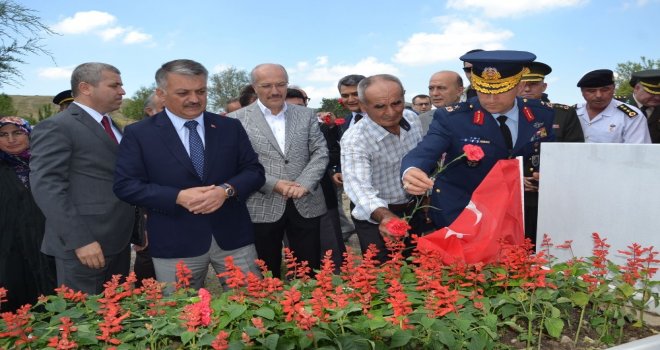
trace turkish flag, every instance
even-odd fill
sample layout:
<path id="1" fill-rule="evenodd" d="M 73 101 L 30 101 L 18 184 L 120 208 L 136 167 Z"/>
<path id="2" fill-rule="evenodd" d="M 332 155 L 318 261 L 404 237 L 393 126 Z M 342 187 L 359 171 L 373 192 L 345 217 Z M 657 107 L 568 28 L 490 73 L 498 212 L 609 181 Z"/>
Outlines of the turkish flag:
<path id="1" fill-rule="evenodd" d="M 422 253 L 426 250 L 434 250 L 442 253 L 444 264 L 463 262 L 471 264 L 481 262 L 486 263 L 497 261 L 501 248 L 500 242 L 506 242 L 512 244 L 522 244 L 524 240 L 524 225 L 522 199 L 522 160 L 518 159 L 499 160 L 472 194 L 471 200 L 466 207 L 453 223 L 448 226 L 420 238 L 418 244 L 418 248 Z"/>

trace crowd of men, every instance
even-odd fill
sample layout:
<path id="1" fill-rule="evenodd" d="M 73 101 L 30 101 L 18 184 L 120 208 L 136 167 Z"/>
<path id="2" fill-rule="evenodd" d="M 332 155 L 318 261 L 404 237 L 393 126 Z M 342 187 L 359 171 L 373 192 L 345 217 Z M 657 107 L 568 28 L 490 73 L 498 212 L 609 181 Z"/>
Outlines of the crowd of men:
<path id="1" fill-rule="evenodd" d="M 367 77 L 354 73 L 338 80 L 338 93 L 350 114 L 341 117 L 306 107 L 309 99 L 303 90 L 290 84 L 286 69 L 278 64 L 260 64 L 250 71 L 250 84 L 226 104 L 226 117 L 206 111 L 208 71 L 199 62 L 183 59 L 164 63 L 155 74 L 156 90 L 145 102 L 145 118 L 121 130 L 108 115 L 119 108 L 124 94 L 120 71 L 107 63 L 83 63 L 73 71 L 70 90 L 57 95 L 53 101 L 61 106 L 60 113 L 37 124 L 32 134 L 30 173 L 33 196 L 47 219 L 42 252 L 55 257 L 58 283 L 89 293 L 99 293 L 112 274 L 128 274 L 131 242 L 139 254 L 134 268 L 143 276 L 170 283 L 176 280 L 176 265 L 181 260 L 192 270 L 194 288 L 202 287 L 210 263 L 218 273 L 224 270 L 224 259 L 230 255 L 243 270 L 259 273 L 254 261 L 259 257 L 276 277 L 281 275 L 283 244 L 291 248 L 296 258 L 316 270 L 326 249 L 332 249 L 335 263 L 340 265 L 347 237 L 356 232 L 362 250 L 373 244 L 378 248 L 381 262 L 388 258 L 384 240 L 390 236 L 386 223 L 395 218 L 410 217 L 411 232 L 421 234 L 450 224 L 468 203 L 471 194 L 498 160 L 521 156 L 525 159 L 526 235 L 535 240 L 541 143 L 550 142 L 660 143 L 660 69 L 635 72 L 629 81 L 635 92 L 624 102 L 614 99 L 614 73 L 607 69 L 592 70 L 576 82 L 586 102 L 573 107 L 548 101 L 545 78 L 553 70 L 530 52 L 473 50 L 461 56 L 468 86 L 457 72 L 443 70 L 430 75 L 428 93 L 412 97 L 412 110 L 406 108 L 405 89 L 399 78 L 384 73 Z M 453 159 L 462 154 L 464 144 L 479 144 L 486 156 L 478 162 L 459 161 L 436 177 L 431 176 L 442 158 Z M 412 212 L 419 197 L 426 197 L 431 209 Z M 351 218 L 344 216 L 343 192 L 349 197 Z"/>

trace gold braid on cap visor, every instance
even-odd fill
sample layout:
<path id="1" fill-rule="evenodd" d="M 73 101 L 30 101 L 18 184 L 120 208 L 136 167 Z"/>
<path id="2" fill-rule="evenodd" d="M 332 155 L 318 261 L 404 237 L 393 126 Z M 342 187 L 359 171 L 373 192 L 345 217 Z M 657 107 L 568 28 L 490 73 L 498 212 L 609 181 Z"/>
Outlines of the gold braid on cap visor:
<path id="1" fill-rule="evenodd" d="M 528 81 L 532 82 L 543 81 L 545 76 L 546 75 L 535 73 L 528 73 L 523 75 L 521 79 L 523 81 Z"/>
<path id="2" fill-rule="evenodd" d="M 640 83 L 645 91 L 651 94 L 657 95 L 660 94 L 660 83 L 656 84 L 647 83 L 647 82 L 640 81 Z"/>
<path id="3" fill-rule="evenodd" d="M 486 67 L 480 76 L 473 73 L 470 79 L 475 90 L 487 94 L 499 94 L 510 90 L 516 86 L 520 81 L 523 75 L 530 72 L 529 68 L 525 67 L 518 74 L 505 78 L 501 78 L 501 74 L 494 68 L 490 67 Z"/>

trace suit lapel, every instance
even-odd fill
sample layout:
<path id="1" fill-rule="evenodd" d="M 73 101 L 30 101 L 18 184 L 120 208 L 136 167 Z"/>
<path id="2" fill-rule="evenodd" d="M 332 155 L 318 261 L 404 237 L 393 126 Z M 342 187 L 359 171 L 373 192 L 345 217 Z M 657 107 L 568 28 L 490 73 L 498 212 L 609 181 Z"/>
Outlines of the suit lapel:
<path id="1" fill-rule="evenodd" d="M 75 104 L 71 104 L 69 108 L 72 116 L 87 128 L 88 128 L 91 133 L 92 134 L 97 137 L 105 144 L 116 152 L 118 146 L 109 136 L 98 122 L 82 108 Z"/>
<path id="2" fill-rule="evenodd" d="M 178 134 L 169 118 L 164 110 L 151 118 L 156 118 L 155 122 L 158 127 L 159 136 L 164 140 L 164 143 L 174 157 L 176 159 L 193 174 L 197 177 L 197 173 L 187 152 Z"/>
<path id="3" fill-rule="evenodd" d="M 284 152 L 280 148 L 278 143 L 269 125 L 266 120 L 264 115 L 256 102 L 255 102 L 246 108 L 246 112 L 249 119 L 250 117 L 257 127 L 269 141 L 278 152 L 284 157 Z"/>

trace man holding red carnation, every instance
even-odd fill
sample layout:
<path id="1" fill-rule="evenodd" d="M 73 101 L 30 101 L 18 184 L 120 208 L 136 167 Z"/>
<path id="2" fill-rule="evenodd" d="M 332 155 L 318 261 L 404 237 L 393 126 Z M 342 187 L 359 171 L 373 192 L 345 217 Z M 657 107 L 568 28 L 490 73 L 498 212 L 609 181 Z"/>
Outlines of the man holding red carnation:
<path id="1" fill-rule="evenodd" d="M 422 195 L 431 190 L 431 207 L 429 214 L 435 226 L 440 227 L 449 226 L 466 207 L 474 191 L 498 160 L 522 156 L 526 158 L 538 157 L 541 143 L 554 140 L 552 125 L 554 113 L 551 107 L 539 100 L 530 100 L 516 97 L 522 90 L 521 78 L 528 70 L 527 66 L 537 57 L 532 53 L 520 51 L 479 51 L 463 55 L 460 60 L 472 63 L 472 84 L 478 96 L 455 106 L 437 109 L 428 133 L 418 145 L 402 159 L 401 170 L 403 185 L 409 194 Z M 476 162 L 466 157 L 451 164 L 433 180 L 428 175 L 436 169 L 438 160 L 443 153 L 447 152 L 447 159 L 454 159 L 464 154 L 464 145 L 477 145 L 483 149 L 484 157 Z"/>
<path id="2" fill-rule="evenodd" d="M 374 244 L 379 251 L 376 258 L 383 262 L 387 260 L 388 253 L 383 236 L 388 238 L 405 236 L 409 228 L 412 234 L 426 229 L 423 213 L 420 211 L 410 219 L 410 227 L 399 218 L 411 215 L 417 203 L 404 191 L 399 180 L 399 166 L 402 158 L 409 150 L 413 149 L 422 138 L 421 125 L 417 117 L 411 118 L 404 115 L 405 100 L 403 87 L 399 79 L 391 75 L 383 74 L 364 78 L 358 85 L 358 95 L 361 108 L 368 116 L 349 128 L 341 139 L 341 160 L 343 171 L 344 189 L 355 206 L 352 213 L 362 252 L 366 251 L 370 244 Z"/>

